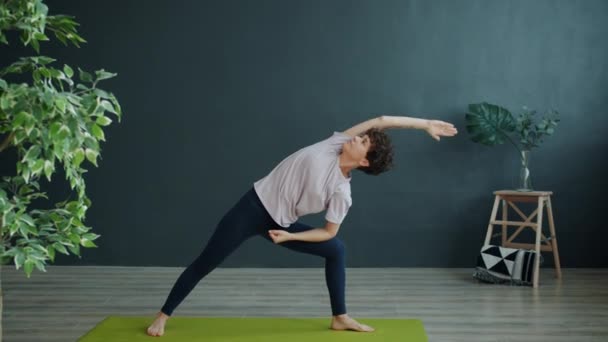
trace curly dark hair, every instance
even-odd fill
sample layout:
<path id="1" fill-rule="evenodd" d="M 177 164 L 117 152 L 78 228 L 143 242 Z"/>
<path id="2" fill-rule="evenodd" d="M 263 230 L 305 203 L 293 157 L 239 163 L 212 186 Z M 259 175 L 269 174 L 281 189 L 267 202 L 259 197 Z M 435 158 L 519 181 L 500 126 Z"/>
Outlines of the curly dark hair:
<path id="1" fill-rule="evenodd" d="M 371 145 L 365 158 L 369 161 L 369 166 L 365 167 L 359 167 L 358 170 L 371 175 L 378 175 L 389 170 L 393 167 L 393 147 L 390 139 L 388 135 L 382 131 L 376 128 L 371 128 L 362 134 L 369 137 Z"/>

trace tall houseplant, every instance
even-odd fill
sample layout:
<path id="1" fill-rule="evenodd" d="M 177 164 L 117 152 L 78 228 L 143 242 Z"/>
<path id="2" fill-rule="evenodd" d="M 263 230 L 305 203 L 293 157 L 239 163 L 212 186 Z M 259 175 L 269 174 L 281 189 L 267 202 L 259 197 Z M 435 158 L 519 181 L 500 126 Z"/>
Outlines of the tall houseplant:
<path id="1" fill-rule="evenodd" d="M 507 141 L 513 145 L 517 151 L 520 159 L 519 191 L 532 191 L 531 177 L 529 167 L 530 151 L 540 146 L 544 137 L 552 135 L 559 121 L 559 113 L 555 111 L 550 111 L 539 120 L 535 118 L 536 112 L 525 107 L 519 116 L 515 118 L 507 108 L 484 102 L 482 103 L 469 104 L 468 111 L 465 116 L 467 130 L 474 142 L 490 146 L 501 144 Z"/>
<path id="2" fill-rule="evenodd" d="M 80 256 L 80 247 L 95 247 L 94 240 L 98 238 L 84 223 L 87 209 L 92 205 L 86 194 L 86 184 L 83 175 L 90 163 L 96 166 L 100 153 L 100 141 L 105 141 L 103 127 L 113 123 L 109 115 L 121 120 L 121 108 L 114 95 L 99 88 L 97 83 L 117 75 L 101 70 L 90 73 L 80 69 L 76 80 L 74 68 L 67 65 L 58 66 L 55 59 L 40 55 L 40 42 L 49 40 L 50 33 L 65 45 L 71 44 L 78 46 L 86 41 L 76 33 L 78 24 L 73 17 L 62 15 L 48 15 L 48 9 L 42 0 L 0 0 L 0 42 L 6 46 L 10 39 L 19 39 L 26 46 L 32 47 L 36 51 L 36 56 L 24 57 L 0 70 L 0 153 L 6 154 L 7 150 L 14 149 L 17 159 L 14 175 L 3 176 L 0 182 L 0 260 L 3 265 L 11 262 L 29 277 L 34 269 L 45 271 L 45 264 L 54 261 L 56 252 Z M 71 198 L 54 204 L 46 203 L 48 198 L 41 185 L 50 181 L 60 167 L 72 190 Z M 1 281 L 0 277 L 0 316 L 1 312 Z"/>

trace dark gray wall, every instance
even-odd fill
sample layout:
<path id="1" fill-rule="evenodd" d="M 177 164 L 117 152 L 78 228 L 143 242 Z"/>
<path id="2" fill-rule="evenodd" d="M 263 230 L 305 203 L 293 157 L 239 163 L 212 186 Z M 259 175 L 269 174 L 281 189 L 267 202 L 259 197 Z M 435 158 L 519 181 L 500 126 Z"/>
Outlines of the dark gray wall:
<path id="1" fill-rule="evenodd" d="M 101 236 L 98 249 L 85 249 L 81 260 L 60 257 L 59 264 L 185 266 L 198 255 L 220 218 L 246 190 L 288 154 L 368 118 L 382 114 L 427 117 L 453 122 L 461 132 L 457 137 L 436 143 L 422 132 L 401 130 L 390 132 L 397 147 L 396 170 L 376 178 L 357 173 L 352 180 L 353 206 L 338 235 L 347 243 L 348 266 L 472 267 L 485 233 L 493 199 L 491 191 L 516 186 L 518 157 L 511 146 L 488 148 L 472 143 L 465 130 L 463 113 L 468 103 L 486 101 L 502 104 L 516 111 L 523 105 L 538 109 L 555 108 L 563 114 L 557 133 L 531 155 L 534 187 L 555 192 L 553 203 L 563 267 L 608 267 L 605 239 L 606 150 L 608 67 L 608 2 L 602 0 L 568 1 L 341 1 L 110 1 L 49 1 L 50 12 L 75 15 L 88 42 L 80 49 L 45 44 L 42 52 L 74 66 L 118 72 L 119 77 L 103 85 L 117 95 L 124 109 L 124 122 L 109 128 L 100 166 L 87 174 L 88 188 L 93 203 L 87 222 Z M 223 266 L 268 267 L 322 266 L 322 260 L 288 251 L 257 238 L 245 243 Z M 23 51 L 15 44 L 2 48 L 3 65 Z M 313 226 L 323 224 L 322 214 L 302 219 Z"/>

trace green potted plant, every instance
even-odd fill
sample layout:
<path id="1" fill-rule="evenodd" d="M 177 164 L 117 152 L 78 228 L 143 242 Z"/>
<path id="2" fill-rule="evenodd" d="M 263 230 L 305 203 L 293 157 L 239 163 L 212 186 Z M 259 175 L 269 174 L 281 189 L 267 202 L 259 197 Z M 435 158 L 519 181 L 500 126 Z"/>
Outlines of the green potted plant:
<path id="1" fill-rule="evenodd" d="M 77 46 L 86 41 L 78 35 L 73 17 L 62 15 L 48 15 L 48 9 L 42 0 L 0 0 L 0 44 L 9 45 L 9 39 L 20 39 L 25 46 L 31 46 L 38 55 L 23 58 L 5 67 L 0 67 L 0 154 L 15 153 L 17 161 L 14 174 L 2 177 L 0 185 L 0 260 L 2 265 L 12 262 L 18 270 L 22 268 L 28 278 L 35 268 L 44 272 L 46 263 L 54 261 L 56 252 L 80 256 L 80 247 L 96 247 L 93 241 L 100 237 L 84 224 L 86 211 L 92 204 L 86 194 L 86 184 L 83 176 L 90 164 L 97 166 L 97 161 L 100 156 L 100 141 L 105 141 L 104 127 L 112 123 L 111 115 L 120 121 L 121 107 L 113 94 L 97 87 L 100 81 L 114 77 L 116 74 L 101 70 L 91 73 L 78 69 L 78 80 L 72 67 L 65 65 L 57 67 L 54 59 L 39 54 L 40 42 L 49 40 L 47 33 L 51 33 L 66 46 L 69 42 Z M 55 204 L 46 202 L 47 194 L 41 190 L 60 167 L 73 192 L 68 199 Z M 2 308 L 2 290 L 0 277 L 0 315 Z M 0 341 L 2 326 L 0 317 Z"/>
<path id="2" fill-rule="evenodd" d="M 536 111 L 525 107 L 519 116 L 515 118 L 507 108 L 484 102 L 482 103 L 469 104 L 468 111 L 465 115 L 466 128 L 473 142 L 479 143 L 489 146 L 502 144 L 506 141 L 510 142 L 517 150 L 520 160 L 519 191 L 532 191 L 531 176 L 529 166 L 531 150 L 540 146 L 545 136 L 552 136 L 559 121 L 559 113 L 553 110 L 549 111 L 539 120 L 535 117 Z"/>

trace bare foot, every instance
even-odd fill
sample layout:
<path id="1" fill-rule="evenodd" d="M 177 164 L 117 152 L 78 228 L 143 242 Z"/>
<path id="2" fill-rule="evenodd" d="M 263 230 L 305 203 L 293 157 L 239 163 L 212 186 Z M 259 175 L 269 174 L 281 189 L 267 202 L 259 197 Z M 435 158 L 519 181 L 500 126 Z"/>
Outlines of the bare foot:
<path id="1" fill-rule="evenodd" d="M 147 334 L 151 336 L 161 336 L 164 334 L 164 330 L 165 324 L 169 317 L 163 313 L 159 312 L 154 322 L 149 326 L 147 330 Z"/>
<path id="2" fill-rule="evenodd" d="M 336 330 L 351 330 L 361 332 L 370 332 L 374 331 L 374 328 L 360 323 L 348 316 L 348 315 L 344 314 L 344 315 L 335 316 L 332 318 L 331 329 Z"/>

